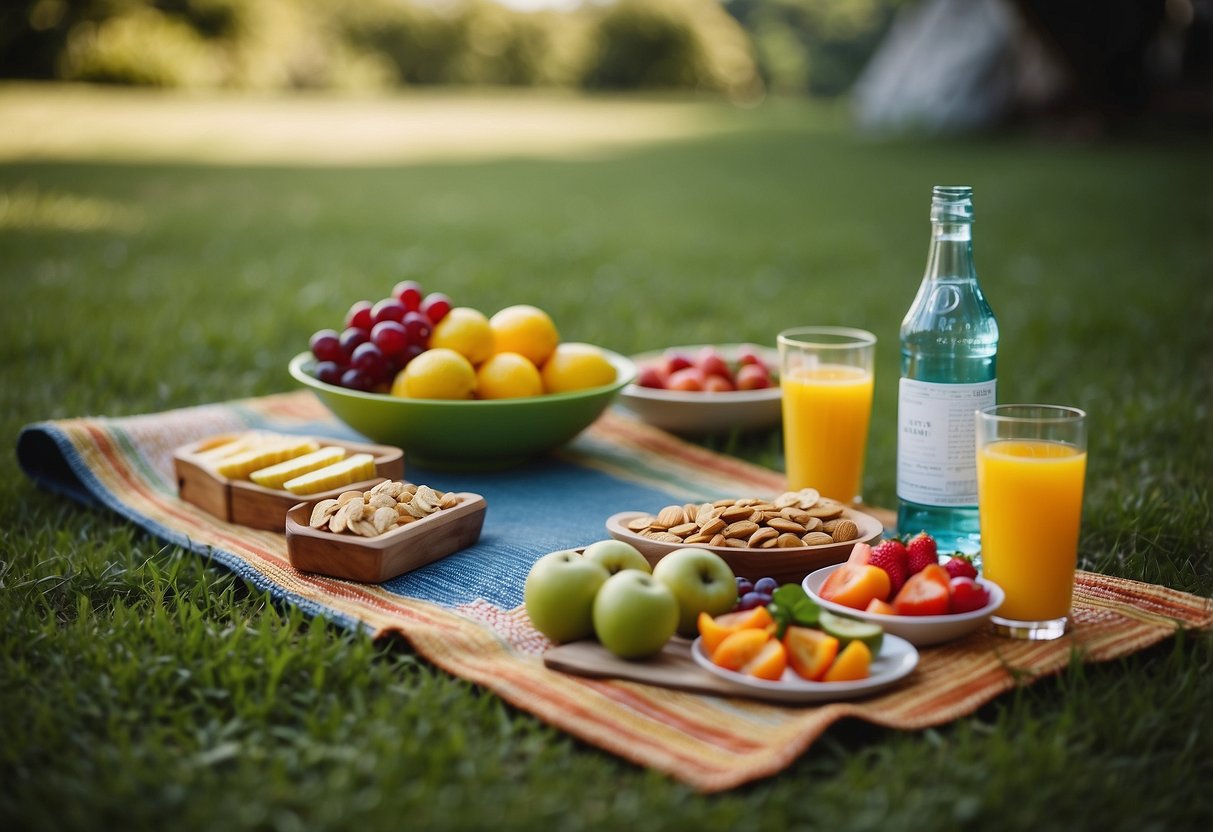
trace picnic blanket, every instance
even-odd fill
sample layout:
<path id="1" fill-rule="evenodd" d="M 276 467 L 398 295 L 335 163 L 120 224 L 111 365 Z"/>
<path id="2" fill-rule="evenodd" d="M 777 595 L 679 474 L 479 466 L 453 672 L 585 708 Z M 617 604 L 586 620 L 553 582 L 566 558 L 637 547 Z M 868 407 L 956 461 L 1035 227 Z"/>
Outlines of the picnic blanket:
<path id="1" fill-rule="evenodd" d="M 776 494 L 785 488 L 782 474 L 700 448 L 611 410 L 559 453 L 507 472 L 447 474 L 406 465 L 405 478 L 443 489 L 484 494 L 489 507 L 479 544 L 383 584 L 365 585 L 298 572 L 289 565 L 285 535 L 232 525 L 178 499 L 172 463 L 173 449 L 206 436 L 249 428 L 357 439 L 307 391 L 123 418 L 86 418 L 31 424 L 19 435 L 17 451 L 22 470 L 39 486 L 118 513 L 157 537 L 211 558 L 279 600 L 348 628 L 361 628 L 376 638 L 397 632 L 434 665 L 492 691 L 517 708 L 633 763 L 658 769 L 704 792 L 727 789 L 780 771 L 804 753 L 833 722 L 849 716 L 894 729 L 920 729 L 960 718 L 1009 689 L 1061 670 L 1073 659 L 1100 661 L 1125 656 L 1188 628 L 1213 627 L 1213 602 L 1158 586 L 1083 572 L 1077 576 L 1072 634 L 1053 642 L 1015 642 L 980 633 L 946 646 L 924 649 L 917 669 L 902 683 L 870 698 L 815 705 L 781 705 L 666 689 L 635 682 L 568 675 L 546 668 L 541 655 L 552 645 L 532 627 L 521 604 L 524 580 L 534 560 L 548 552 L 604 539 L 606 517 L 621 510 L 658 511 L 663 505 L 731 496 Z"/>

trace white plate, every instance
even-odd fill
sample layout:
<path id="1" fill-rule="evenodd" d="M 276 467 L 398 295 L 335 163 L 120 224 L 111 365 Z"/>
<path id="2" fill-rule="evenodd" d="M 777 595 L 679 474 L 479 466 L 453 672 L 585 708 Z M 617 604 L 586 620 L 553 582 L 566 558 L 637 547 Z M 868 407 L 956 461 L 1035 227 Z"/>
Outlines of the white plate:
<path id="1" fill-rule="evenodd" d="M 781 423 L 781 390 L 777 383 L 773 387 L 756 390 L 722 392 L 718 393 L 675 391 L 642 387 L 634 383 L 625 387 L 620 394 L 619 403 L 653 426 L 677 433 L 717 433 L 734 429 L 753 430 L 773 427 Z M 679 346 L 640 354 L 630 357 L 638 368 L 660 361 L 667 351 L 678 351 L 693 359 L 703 346 L 713 346 L 727 362 L 734 362 L 743 348 L 754 349 L 763 359 L 774 374 L 779 370 L 778 352 L 770 348 L 739 344 Z"/>
<path id="2" fill-rule="evenodd" d="M 695 662 L 714 675 L 737 685 L 748 693 L 773 701 L 806 703 L 830 701 L 853 698 L 877 692 L 897 682 L 913 671 L 920 659 L 916 648 L 905 640 L 885 633 L 880 653 L 873 659 L 868 679 L 847 682 L 814 682 L 802 679 L 789 666 L 780 681 L 764 680 L 716 666 L 702 649 L 702 638 L 696 638 L 692 645 L 691 654 Z"/>
<path id="3" fill-rule="evenodd" d="M 804 578 L 802 585 L 808 595 L 823 608 L 858 619 L 878 624 L 889 634 L 894 634 L 920 647 L 942 643 L 960 638 L 982 627 L 1003 602 L 1005 594 L 1000 586 L 983 578 L 976 579 L 990 593 L 990 601 L 984 608 L 967 613 L 927 616 L 884 615 L 864 612 L 823 599 L 818 593 L 826 578 L 844 564 L 836 564 L 817 570 Z"/>

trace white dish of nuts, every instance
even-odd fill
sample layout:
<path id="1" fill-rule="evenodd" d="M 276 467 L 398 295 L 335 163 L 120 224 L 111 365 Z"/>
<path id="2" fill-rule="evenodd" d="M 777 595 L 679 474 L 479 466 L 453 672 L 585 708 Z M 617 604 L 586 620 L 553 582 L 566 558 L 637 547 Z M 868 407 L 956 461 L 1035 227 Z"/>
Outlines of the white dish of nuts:
<path id="1" fill-rule="evenodd" d="M 632 544 L 653 564 L 671 551 L 688 546 L 707 548 L 723 557 L 736 575 L 754 579 L 768 575 L 782 582 L 798 582 L 819 567 L 844 561 L 856 543 L 874 541 L 884 532 L 880 520 L 827 498 L 822 498 L 812 488 L 768 498 L 754 497 L 727 498 L 709 502 L 667 506 L 656 514 L 625 512 L 611 516 L 605 525 L 612 537 Z"/>
<path id="2" fill-rule="evenodd" d="M 487 506 L 483 496 L 464 492 L 442 492 L 425 485 L 385 480 L 366 491 L 347 491 L 335 498 L 295 505 L 286 516 L 286 533 L 290 562 L 296 569 L 364 582 L 378 583 L 425 565 L 477 542 Z"/>

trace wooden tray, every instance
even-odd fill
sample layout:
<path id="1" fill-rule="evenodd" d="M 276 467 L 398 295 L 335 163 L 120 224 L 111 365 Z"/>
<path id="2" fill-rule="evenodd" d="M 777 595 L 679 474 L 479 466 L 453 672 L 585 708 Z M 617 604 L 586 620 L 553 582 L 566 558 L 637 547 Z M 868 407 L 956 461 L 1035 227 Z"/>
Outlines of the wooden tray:
<path id="1" fill-rule="evenodd" d="M 315 500 L 293 506 L 287 513 L 285 523 L 288 552 L 291 565 L 297 569 L 365 583 L 379 583 L 426 565 L 475 543 L 479 539 L 487 506 L 485 499 L 479 494 L 460 492 L 453 495 L 459 500 L 454 507 L 441 510 L 424 518 L 371 538 L 310 528 L 309 521 Z"/>
<path id="2" fill-rule="evenodd" d="M 884 527 L 880 519 L 847 507 L 841 516 L 856 522 L 860 535 L 852 541 L 786 549 L 777 548 L 767 549 L 716 547 L 699 544 L 674 544 L 655 541 L 627 529 L 627 523 L 638 517 L 645 516 L 647 512 L 624 512 L 613 515 L 606 521 L 606 529 L 613 538 L 627 542 L 639 550 L 652 565 L 673 550 L 691 545 L 711 551 L 721 556 L 736 575 L 753 580 L 768 576 L 782 583 L 799 583 L 810 573 L 820 568 L 845 561 L 857 542 L 873 542 L 881 536 Z"/>
<path id="3" fill-rule="evenodd" d="M 221 475 L 198 456 L 199 450 L 215 446 L 221 437 L 211 437 L 178 448 L 173 456 L 180 498 L 223 520 L 256 529 L 283 532 L 287 512 L 304 497 L 282 489 L 269 489 L 247 480 L 230 479 Z M 343 447 L 349 453 L 369 453 L 374 457 L 377 477 L 318 494 L 307 495 L 306 499 L 316 501 L 337 496 L 347 490 L 366 490 L 383 479 L 401 480 L 404 472 L 403 453 L 399 448 L 315 437 L 296 437 L 303 439 L 311 438 L 323 446 Z M 229 438 L 234 439 L 244 434 L 231 434 Z"/>

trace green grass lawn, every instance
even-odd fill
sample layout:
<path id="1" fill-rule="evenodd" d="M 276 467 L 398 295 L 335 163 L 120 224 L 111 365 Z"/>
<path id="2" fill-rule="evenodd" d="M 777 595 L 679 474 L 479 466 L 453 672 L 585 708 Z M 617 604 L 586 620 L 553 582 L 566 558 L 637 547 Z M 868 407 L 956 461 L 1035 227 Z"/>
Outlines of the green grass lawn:
<path id="1" fill-rule="evenodd" d="M 878 505 L 894 501 L 897 328 L 922 276 L 932 184 L 970 184 L 975 188 L 977 271 L 1000 323 L 999 400 L 1076 404 L 1091 413 L 1090 461 L 1081 550 L 1082 567 L 1211 596 L 1213 583 L 1213 153 L 1197 141 L 1055 144 L 1024 137 L 874 142 L 849 136 L 839 111 L 785 103 L 746 111 L 659 101 L 652 112 L 619 111 L 644 139 L 581 145 L 571 134 L 563 152 L 494 155 L 494 120 L 454 125 L 481 137 L 474 154 L 373 154 L 373 165 L 334 160 L 313 133 L 279 163 L 232 153 L 148 154 L 156 143 L 154 118 L 123 142 L 96 147 L 77 133 L 67 150 L 43 153 L 72 124 L 73 102 L 21 141 L 0 141 L 0 419 L 10 450 L 22 424 L 47 418 L 138 413 L 292 389 L 285 365 L 314 329 L 335 324 L 353 299 L 378 297 L 405 276 L 488 312 L 512 303 L 537 303 L 553 314 L 565 336 L 629 353 L 680 343 L 748 340 L 771 344 L 780 328 L 809 323 L 862 325 L 879 335 L 877 393 L 864 493 Z M 1204 828 L 1213 821 L 1213 636 L 1188 635 L 1116 663 L 1075 666 L 935 731 L 900 733 L 841 722 L 781 776 L 710 798 L 581 744 L 416 658 L 404 644 L 376 644 L 275 607 L 227 573 L 103 514 L 36 490 L 19 472 L 11 449 L 0 461 L 0 823 L 8 829 L 312 829 L 385 828 L 715 829 Z M 714 437 L 714 445 L 779 468 L 779 436 Z M 620 101 L 578 101 L 576 107 L 610 125 Z M 266 101 L 255 109 L 266 125 L 291 105 Z M 645 131 L 640 123 L 659 111 L 679 128 Z M 389 102 L 421 115 L 440 99 Z M 556 120 L 570 103 L 548 98 L 540 108 Z M 105 94 L 77 106 L 106 107 Z M 342 141 L 339 117 L 326 126 Z"/>

